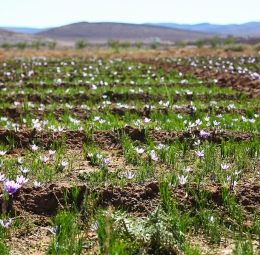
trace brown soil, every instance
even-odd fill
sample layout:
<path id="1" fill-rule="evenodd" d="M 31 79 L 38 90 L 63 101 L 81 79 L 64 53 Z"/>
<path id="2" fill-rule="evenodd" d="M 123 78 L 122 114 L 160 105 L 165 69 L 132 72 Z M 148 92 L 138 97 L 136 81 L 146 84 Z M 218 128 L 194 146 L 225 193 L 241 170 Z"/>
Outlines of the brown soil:
<path id="1" fill-rule="evenodd" d="M 131 139 L 131 140 L 144 142 L 146 140 L 145 135 L 145 130 L 136 128 L 127 125 L 125 128 L 112 131 L 101 131 L 96 130 L 91 133 L 86 134 L 84 131 L 76 131 L 68 130 L 64 132 L 51 132 L 43 131 L 39 132 L 34 129 L 22 129 L 19 131 L 0 129 L 0 140 L 4 143 L 9 144 L 7 138 L 14 138 L 14 148 L 30 148 L 34 141 L 35 143 L 45 149 L 49 149 L 52 144 L 56 142 L 63 143 L 70 149 L 83 148 L 84 143 L 91 140 L 99 144 L 104 149 L 119 149 L 121 146 L 121 136 L 124 131 Z M 200 139 L 200 131 L 196 130 L 192 131 L 172 131 L 148 129 L 148 136 L 156 142 L 168 143 L 178 140 L 181 142 L 188 139 Z M 207 138 L 208 141 L 219 143 L 223 140 L 227 141 L 230 140 L 238 142 L 243 141 L 252 141 L 254 138 L 253 134 L 249 132 L 245 132 L 228 130 L 221 131 L 215 130 L 207 130 L 210 134 Z M 6 154 L 12 154 L 14 150 L 9 150 Z M 256 133 L 255 135 L 259 140 L 260 135 Z"/>
<path id="2" fill-rule="evenodd" d="M 197 78 L 209 82 L 214 80 L 214 79 L 218 80 L 217 85 L 221 87 L 228 87 L 240 92 L 242 92 L 251 97 L 259 97 L 260 93 L 260 80 L 254 80 L 250 77 L 243 75 L 232 74 L 221 72 L 217 72 L 210 70 L 188 66 L 183 65 L 179 65 L 175 63 L 169 63 L 165 61 L 159 61 L 149 60 L 149 61 L 142 59 L 140 62 L 149 64 L 157 68 L 159 67 L 164 69 L 167 73 L 168 72 L 174 69 L 178 71 L 183 73 L 184 78 L 186 74 L 191 73 Z"/>
<path id="3" fill-rule="evenodd" d="M 102 110 L 87 110 L 77 107 L 72 108 L 74 109 L 69 109 L 57 108 L 53 110 L 46 109 L 43 111 L 35 108 L 31 108 L 26 111 L 18 107 L 16 108 L 0 108 L 0 116 L 6 117 L 14 122 L 23 125 L 25 124 L 22 121 L 22 117 L 30 115 L 40 120 L 45 120 L 45 116 L 52 115 L 57 119 L 63 118 L 64 114 L 68 114 L 72 117 L 82 121 L 91 120 L 93 114 L 102 114 Z M 167 114 L 171 112 L 177 114 L 188 115 L 195 115 L 191 105 L 181 108 L 165 108 L 161 107 L 157 109 L 150 109 L 146 107 L 142 109 L 134 108 L 127 109 L 123 108 L 118 108 L 113 106 L 108 108 L 110 113 L 120 116 L 125 116 L 126 113 L 134 114 L 139 116 L 142 118 L 146 117 L 150 118 L 151 114 L 154 113 Z M 198 112 L 204 112 L 209 114 L 209 115 L 213 112 L 217 114 L 226 114 L 224 113 L 245 115 L 248 110 L 244 108 L 236 109 L 231 109 L 227 107 L 219 106 L 221 107 L 215 108 L 210 106 L 206 108 L 200 108 L 195 111 Z M 255 114 L 260 113 L 260 108 L 256 107 L 252 109 Z"/>
<path id="4" fill-rule="evenodd" d="M 67 206 L 76 206 L 80 209 L 88 195 L 95 194 L 97 198 L 96 203 L 103 206 L 112 206 L 118 208 L 123 208 L 129 211 L 133 212 L 137 215 L 146 215 L 157 207 L 159 203 L 159 185 L 157 181 L 140 185 L 126 184 L 123 188 L 110 185 L 106 187 L 90 189 L 84 184 L 76 184 L 79 190 L 79 194 L 76 201 L 72 199 L 72 189 L 76 187 L 67 183 L 59 184 L 55 183 L 42 187 L 27 188 L 23 187 L 18 190 L 14 195 L 10 197 L 7 203 L 1 197 L 1 213 L 10 213 L 14 216 L 26 213 L 44 216 L 54 216 L 59 208 L 63 208 Z M 223 205 L 221 185 L 216 183 L 198 187 L 196 184 L 190 183 L 188 187 L 181 185 L 170 187 L 172 200 L 176 200 L 179 207 L 185 209 L 189 208 L 193 209 L 197 207 L 194 195 L 200 196 L 200 192 L 203 190 L 207 192 L 206 200 L 209 206 L 213 205 L 215 207 Z M 238 204 L 242 206 L 245 211 L 255 212 L 260 212 L 260 183 L 240 182 L 234 189 L 230 189 L 231 193 L 234 193 Z M 64 198 L 65 190 L 67 190 L 67 199 Z"/>

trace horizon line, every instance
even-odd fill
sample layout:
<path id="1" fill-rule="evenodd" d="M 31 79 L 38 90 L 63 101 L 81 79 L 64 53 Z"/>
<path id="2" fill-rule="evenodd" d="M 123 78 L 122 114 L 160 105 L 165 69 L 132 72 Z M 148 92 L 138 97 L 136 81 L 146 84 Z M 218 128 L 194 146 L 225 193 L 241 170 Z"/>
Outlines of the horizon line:
<path id="1" fill-rule="evenodd" d="M 196 23 L 182 23 L 166 21 L 154 22 L 150 22 L 138 23 L 130 22 L 112 21 L 89 21 L 83 20 L 85 21 L 76 21 L 74 22 L 61 25 L 52 26 L 44 27 L 27 26 L 5 25 L 0 25 L 1 28 L 24 28 L 43 29 L 50 29 L 52 28 L 65 26 L 73 24 L 86 22 L 87 23 L 115 23 L 126 24 L 143 25 L 147 25 L 152 24 L 150 25 L 161 24 L 168 24 L 187 25 L 198 25 L 203 24 L 218 25 L 222 26 L 231 25 L 241 25 L 251 23 L 260 23 L 260 21 L 251 21 L 240 23 L 229 23 L 223 24 L 207 22 L 208 21 Z"/>

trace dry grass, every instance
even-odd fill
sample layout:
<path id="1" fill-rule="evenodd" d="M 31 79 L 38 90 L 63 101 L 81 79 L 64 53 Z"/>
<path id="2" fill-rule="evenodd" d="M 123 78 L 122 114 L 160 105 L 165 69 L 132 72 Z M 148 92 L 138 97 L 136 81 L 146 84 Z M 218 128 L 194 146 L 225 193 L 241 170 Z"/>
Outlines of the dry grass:
<path id="1" fill-rule="evenodd" d="M 50 50 L 46 49 L 40 50 L 27 49 L 23 51 L 13 50 L 6 50 L 0 49 L 0 61 L 15 57 L 42 57 L 40 56 L 49 57 L 55 57 L 59 58 L 63 57 L 91 57 L 114 58 L 119 57 L 135 59 L 153 58 L 174 57 L 180 57 L 193 56 L 197 54 L 201 56 L 211 55 L 220 56 L 229 56 L 227 55 L 237 56 L 241 55 L 241 52 L 227 52 L 223 49 L 213 50 L 209 48 L 195 49 L 197 48 L 184 48 L 182 49 L 170 48 L 166 50 L 148 50 L 144 49 L 131 51 L 121 50 L 117 53 L 113 51 L 109 50 L 90 49 L 87 48 L 83 50 L 70 50 L 64 49 Z M 250 55 L 255 55 L 258 53 L 254 50 L 249 48 L 243 51 L 243 54 Z"/>

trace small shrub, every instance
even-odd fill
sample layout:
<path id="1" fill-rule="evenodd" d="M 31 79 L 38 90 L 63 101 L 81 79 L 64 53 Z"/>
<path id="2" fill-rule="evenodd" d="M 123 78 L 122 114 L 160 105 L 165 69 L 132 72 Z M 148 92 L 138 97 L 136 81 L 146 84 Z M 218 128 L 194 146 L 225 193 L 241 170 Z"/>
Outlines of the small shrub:
<path id="1" fill-rule="evenodd" d="M 82 49 L 86 47 L 87 47 L 88 43 L 86 40 L 82 39 L 78 40 L 77 39 L 76 46 L 75 44 L 76 49 Z"/>
<path id="2" fill-rule="evenodd" d="M 260 43 L 256 44 L 253 46 L 253 48 L 254 50 L 259 51 L 260 51 Z"/>
<path id="3" fill-rule="evenodd" d="M 50 50 L 54 50 L 56 48 L 57 44 L 57 42 L 55 41 L 51 41 L 53 42 L 49 42 L 48 45 L 48 46 Z"/>
<path id="4" fill-rule="evenodd" d="M 33 42 L 31 46 L 33 48 L 37 50 L 39 50 L 41 46 L 41 41 L 35 41 L 37 42 Z"/>
<path id="5" fill-rule="evenodd" d="M 120 45 L 119 41 L 115 40 L 108 40 L 107 44 L 108 44 L 109 47 L 113 49 L 118 50 L 118 49 Z"/>
<path id="6" fill-rule="evenodd" d="M 126 49 L 130 47 L 131 46 L 130 42 L 122 42 L 120 45 L 121 47 Z"/>
<path id="7" fill-rule="evenodd" d="M 186 46 L 186 42 L 182 41 L 178 41 L 180 42 L 176 42 L 177 49 L 178 48 L 185 48 Z"/>
<path id="8" fill-rule="evenodd" d="M 212 48 L 214 49 L 221 45 L 221 42 L 219 37 L 216 36 L 214 37 L 210 39 L 209 38 L 209 43 Z"/>
<path id="9" fill-rule="evenodd" d="M 231 45 L 235 44 L 235 39 L 231 37 L 229 37 L 225 39 L 224 42 L 225 45 Z"/>
<path id="10" fill-rule="evenodd" d="M 136 48 L 138 48 L 138 49 L 142 48 L 143 44 L 143 43 L 139 41 L 135 43 Z"/>
<path id="11" fill-rule="evenodd" d="M 247 45 L 243 44 L 229 44 L 231 45 L 227 45 L 224 49 L 226 51 L 242 52 L 243 51 L 247 48 Z"/>
<path id="12" fill-rule="evenodd" d="M 19 50 L 23 50 L 27 47 L 27 43 L 25 42 L 19 42 L 21 43 L 17 43 L 16 45 Z"/>
<path id="13" fill-rule="evenodd" d="M 2 44 L 1 47 L 7 50 L 9 50 L 12 46 L 12 45 L 6 42 Z"/>
<path id="14" fill-rule="evenodd" d="M 159 45 L 159 43 L 155 41 L 154 41 L 150 43 L 150 48 L 153 49 L 157 49 Z"/>
<path id="15" fill-rule="evenodd" d="M 202 48 L 204 44 L 204 40 L 203 39 L 199 39 L 195 41 L 194 44 L 196 46 L 199 48 Z"/>

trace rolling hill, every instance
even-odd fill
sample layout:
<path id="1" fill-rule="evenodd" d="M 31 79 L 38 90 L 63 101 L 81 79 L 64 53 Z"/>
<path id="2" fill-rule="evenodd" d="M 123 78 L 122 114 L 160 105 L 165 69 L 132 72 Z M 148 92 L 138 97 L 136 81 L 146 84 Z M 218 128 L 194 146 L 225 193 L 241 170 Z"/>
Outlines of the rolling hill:
<path id="1" fill-rule="evenodd" d="M 41 36 L 37 35 L 31 35 L 23 33 L 16 32 L 0 28 L 0 44 L 5 43 L 15 44 L 21 42 L 27 42 L 29 43 L 41 40 L 43 39 Z"/>
<path id="2" fill-rule="evenodd" d="M 4 29 L 16 32 L 30 34 L 35 34 L 43 31 L 48 29 L 50 28 L 39 29 L 39 28 L 23 27 L 1 27 Z"/>
<path id="3" fill-rule="evenodd" d="M 222 34 L 236 36 L 260 36 L 260 22 L 248 22 L 250 23 L 239 24 L 217 25 L 218 24 L 203 23 L 190 25 L 188 24 L 166 23 L 149 23 L 149 25 L 156 26 L 172 28 L 177 29 L 182 29 L 192 31 L 193 31 L 216 34 Z"/>
<path id="4" fill-rule="evenodd" d="M 126 41 L 133 42 L 139 41 L 148 42 L 152 40 L 152 38 L 159 38 L 161 42 L 191 41 L 202 38 L 208 38 L 214 36 L 208 33 L 194 32 L 183 30 L 156 26 L 119 23 L 106 22 L 96 23 L 81 22 L 67 25 L 50 29 L 38 33 L 36 34 L 45 37 L 50 38 L 54 40 L 69 41 L 75 41 L 84 38 L 93 43 L 104 43 L 111 39 L 122 41 Z"/>

